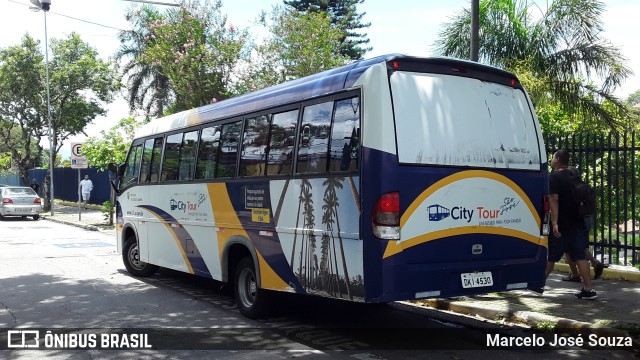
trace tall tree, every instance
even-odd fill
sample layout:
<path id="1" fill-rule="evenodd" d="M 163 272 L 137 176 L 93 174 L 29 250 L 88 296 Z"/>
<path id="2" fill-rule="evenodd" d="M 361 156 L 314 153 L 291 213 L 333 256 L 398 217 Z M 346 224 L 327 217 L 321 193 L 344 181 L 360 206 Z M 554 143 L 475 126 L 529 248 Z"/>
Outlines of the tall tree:
<path id="1" fill-rule="evenodd" d="M 365 46 L 370 43 L 367 35 L 359 32 L 361 30 L 370 27 L 371 23 L 362 23 L 362 18 L 366 13 L 358 13 L 356 5 L 364 3 L 364 0 L 285 0 L 284 3 L 303 13 L 322 12 L 329 14 L 330 21 L 334 27 L 343 31 L 343 35 L 340 39 L 340 53 L 350 59 L 355 60 L 362 59 L 364 54 L 372 48 Z"/>
<path id="2" fill-rule="evenodd" d="M 119 120 L 118 124 L 105 131 L 101 131 L 99 136 L 89 137 L 84 143 L 82 147 L 83 155 L 87 157 L 88 162 L 94 167 L 97 167 L 103 170 L 111 163 L 119 164 L 124 162 L 126 157 L 127 151 L 137 128 L 144 123 L 133 118 L 127 118 Z"/>
<path id="3" fill-rule="evenodd" d="M 163 74 L 162 67 L 153 62 L 145 62 L 140 60 L 146 48 L 154 42 L 154 38 L 149 33 L 149 24 L 158 20 L 163 20 L 163 16 L 154 7 L 144 6 L 138 9 L 131 9 L 125 16 L 126 20 L 130 22 L 132 30 L 123 31 L 118 35 L 121 45 L 115 56 L 116 60 L 121 61 L 121 75 L 127 79 L 127 98 L 131 112 L 141 110 L 146 117 L 159 117 L 163 115 L 166 108 L 172 101 L 173 93 L 169 79 Z"/>
<path id="4" fill-rule="evenodd" d="M 116 91 L 120 90 L 120 83 L 117 79 L 116 72 L 111 68 L 111 63 L 100 59 L 96 49 L 81 40 L 80 36 L 76 33 L 71 33 L 66 39 L 52 39 L 51 44 L 51 55 L 49 67 L 50 77 L 51 111 L 51 124 L 53 136 L 53 151 L 54 159 L 62 146 L 65 139 L 80 133 L 84 133 L 84 128 L 97 117 L 106 114 L 106 104 L 111 102 Z M 44 132 L 39 135 L 44 136 Z"/>
<path id="5" fill-rule="evenodd" d="M 19 174 L 26 186 L 29 182 L 27 169 L 34 167 L 38 162 L 41 149 L 38 144 L 39 138 L 46 125 L 46 102 L 43 98 L 44 80 L 44 72 L 43 55 L 39 49 L 39 42 L 25 34 L 20 45 L 13 46 L 0 50 L 0 141 L 12 163 L 17 166 Z"/>
<path id="6" fill-rule="evenodd" d="M 251 62 L 244 67 L 246 72 L 242 77 L 242 81 L 237 88 L 237 93 L 244 93 L 309 75 L 340 66 L 344 65 L 350 60 L 345 56 L 340 54 L 340 40 L 344 35 L 343 31 L 331 26 L 330 18 L 324 13 L 310 13 L 304 14 L 296 10 L 275 6 L 270 14 L 262 13 L 261 24 L 268 29 L 269 34 L 264 42 L 256 47 L 255 55 Z"/>
<path id="7" fill-rule="evenodd" d="M 531 14 L 532 2 L 525 0 L 483 0 L 480 4 L 480 33 L 479 56 L 481 62 L 508 69 L 522 75 L 538 79 L 543 86 L 531 94 L 535 104 L 558 104 L 562 110 L 572 115 L 572 122 L 602 123 L 614 128 L 620 125 L 619 119 L 628 116 L 628 110 L 612 92 L 632 73 L 618 49 L 602 37 L 601 15 L 604 10 L 604 4 L 597 0 L 553 0 L 537 21 Z M 469 59 L 471 14 L 468 8 L 458 13 L 444 26 L 435 45 L 436 52 L 441 55 Z M 602 85 L 596 86 L 590 78 L 601 81 Z"/>
<path id="8" fill-rule="evenodd" d="M 175 102 L 171 111 L 176 112 L 208 104 L 214 99 L 220 100 L 229 97 L 231 93 L 232 72 L 240 60 L 248 58 L 250 50 L 248 46 L 248 31 L 241 30 L 231 24 L 227 24 L 227 17 L 221 13 L 221 1 L 216 1 L 212 4 L 208 1 L 184 1 L 180 7 L 168 9 L 164 18 L 147 23 L 150 38 L 154 40 L 146 44 L 143 52 L 139 59 L 141 62 L 159 67 L 163 75 L 169 79 L 175 98 Z"/>

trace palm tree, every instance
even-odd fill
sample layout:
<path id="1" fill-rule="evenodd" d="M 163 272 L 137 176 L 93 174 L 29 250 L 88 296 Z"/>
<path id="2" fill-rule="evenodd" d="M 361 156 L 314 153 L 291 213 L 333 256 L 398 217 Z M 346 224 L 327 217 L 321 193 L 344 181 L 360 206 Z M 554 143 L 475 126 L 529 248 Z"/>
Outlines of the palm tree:
<path id="1" fill-rule="evenodd" d="M 592 120 L 613 127 L 618 125 L 616 118 L 627 115 L 627 110 L 613 92 L 632 72 L 624 63 L 625 59 L 616 47 L 601 36 L 602 30 L 600 18 L 605 5 L 597 0 L 553 0 L 537 20 L 532 16 L 533 2 L 525 0 L 483 0 L 480 4 L 480 28 L 479 61 L 513 71 L 521 78 L 528 77 L 542 83 L 541 87 L 530 94 L 535 104 L 552 103 L 559 104 L 567 112 L 575 114 L 576 119 Z M 435 44 L 435 51 L 440 55 L 469 59 L 470 54 L 471 15 L 469 9 L 464 9 L 445 24 Z M 603 82 L 598 88 L 588 81 L 594 75 Z M 605 105 L 606 100 L 615 106 L 609 107 Z"/>
<path id="2" fill-rule="evenodd" d="M 336 273 L 338 273 L 337 255 L 335 257 L 335 237 L 333 237 L 333 228 L 334 218 L 336 224 L 340 249 L 343 271 L 348 299 L 352 299 L 350 283 L 343 244 L 343 240 L 340 233 L 340 228 L 338 212 L 339 202 L 337 194 L 337 189 L 342 189 L 343 187 L 342 183 L 345 179 L 342 177 L 330 177 L 322 183 L 326 188 L 324 196 L 324 200 L 325 204 L 323 206 L 324 213 L 322 221 L 326 226 L 328 233 L 332 234 L 334 253 L 336 265 Z"/>
<path id="3" fill-rule="evenodd" d="M 162 116 L 166 107 L 170 103 L 173 93 L 169 79 L 163 73 L 161 67 L 141 61 L 140 58 L 149 42 L 154 40 L 149 37 L 148 25 L 150 21 L 160 20 L 162 17 L 154 8 L 144 6 L 139 10 L 132 10 L 126 15 L 126 19 L 132 23 L 133 30 L 123 31 L 118 35 L 121 45 L 115 56 L 116 60 L 123 61 L 122 70 L 122 75 L 127 77 L 128 91 L 127 95 L 130 111 L 143 110 L 146 116 Z"/>

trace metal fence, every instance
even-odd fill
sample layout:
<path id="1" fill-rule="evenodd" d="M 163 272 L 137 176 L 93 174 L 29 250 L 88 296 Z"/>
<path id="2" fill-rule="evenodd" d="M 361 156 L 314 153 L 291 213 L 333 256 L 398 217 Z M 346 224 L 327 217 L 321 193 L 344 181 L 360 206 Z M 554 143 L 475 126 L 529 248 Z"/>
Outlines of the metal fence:
<path id="1" fill-rule="evenodd" d="M 640 141 L 632 131 L 628 133 L 592 134 L 586 133 L 563 135 L 550 134 L 545 136 L 546 150 L 550 160 L 553 153 L 559 149 L 566 149 L 571 155 L 570 165 L 580 168 L 583 179 L 597 190 L 597 209 L 590 234 L 590 243 L 593 247 L 595 257 L 604 263 L 640 267 L 640 221 L 638 217 L 640 210 L 640 191 L 638 187 L 638 179 L 640 175 Z"/>

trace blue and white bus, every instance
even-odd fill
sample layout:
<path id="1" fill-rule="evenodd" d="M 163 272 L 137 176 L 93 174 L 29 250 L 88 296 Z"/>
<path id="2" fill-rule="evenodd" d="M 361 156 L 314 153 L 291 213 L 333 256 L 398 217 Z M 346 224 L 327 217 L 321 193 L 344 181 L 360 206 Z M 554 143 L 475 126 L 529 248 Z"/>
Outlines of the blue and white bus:
<path id="1" fill-rule="evenodd" d="M 160 266 L 233 284 L 240 312 L 249 317 L 263 316 L 268 310 L 271 290 L 377 303 L 411 299 L 454 296 L 542 287 L 547 256 L 548 208 L 547 157 L 533 105 L 517 78 L 509 72 L 463 60 L 388 55 L 366 60 L 152 121 L 140 129 L 119 172 L 117 211 L 117 244 L 128 272 L 136 276 L 149 276 Z"/>

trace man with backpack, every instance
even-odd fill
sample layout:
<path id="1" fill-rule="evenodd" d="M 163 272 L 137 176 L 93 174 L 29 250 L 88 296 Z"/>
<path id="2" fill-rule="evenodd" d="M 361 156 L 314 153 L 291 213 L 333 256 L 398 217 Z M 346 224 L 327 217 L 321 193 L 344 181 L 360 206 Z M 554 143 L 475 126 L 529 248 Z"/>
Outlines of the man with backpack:
<path id="1" fill-rule="evenodd" d="M 591 300 L 597 298 L 597 292 L 593 289 L 589 272 L 589 263 L 586 258 L 585 251 L 588 247 L 588 237 L 586 233 L 583 214 L 586 210 L 581 208 L 582 204 L 576 201 L 576 191 L 574 182 L 568 169 L 569 159 L 569 153 L 565 150 L 558 150 L 553 156 L 551 163 L 553 171 L 549 178 L 550 205 L 552 232 L 549 237 L 549 251 L 546 275 L 547 277 L 553 269 L 555 262 L 559 261 L 564 253 L 568 253 L 573 261 L 575 261 L 583 283 L 583 288 L 576 296 L 581 299 Z"/>
<path id="2" fill-rule="evenodd" d="M 579 215 L 584 219 L 585 229 L 587 236 L 592 227 L 593 215 L 596 209 L 596 199 L 595 190 L 582 180 L 580 170 L 574 167 L 569 166 L 567 169 L 569 176 L 573 184 L 573 189 L 574 201 L 577 201 L 579 209 Z M 570 268 L 570 273 L 561 279 L 564 281 L 575 282 L 582 282 L 575 263 L 568 254 L 565 254 L 565 258 Z M 594 280 L 600 278 L 604 269 L 604 265 L 594 257 L 588 247 L 585 251 L 585 255 L 587 259 L 594 268 Z"/>

